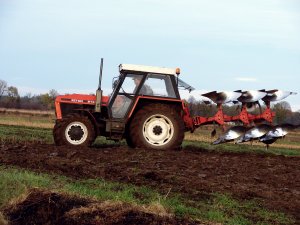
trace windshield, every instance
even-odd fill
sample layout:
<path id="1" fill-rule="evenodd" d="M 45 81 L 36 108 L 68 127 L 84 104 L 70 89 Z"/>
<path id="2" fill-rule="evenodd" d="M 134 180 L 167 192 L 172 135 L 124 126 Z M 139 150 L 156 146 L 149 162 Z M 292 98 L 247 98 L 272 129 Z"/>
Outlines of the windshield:
<path id="1" fill-rule="evenodd" d="M 194 88 L 190 85 L 186 83 L 177 77 L 178 81 L 178 87 L 179 89 L 188 90 L 190 92 L 196 89 Z"/>

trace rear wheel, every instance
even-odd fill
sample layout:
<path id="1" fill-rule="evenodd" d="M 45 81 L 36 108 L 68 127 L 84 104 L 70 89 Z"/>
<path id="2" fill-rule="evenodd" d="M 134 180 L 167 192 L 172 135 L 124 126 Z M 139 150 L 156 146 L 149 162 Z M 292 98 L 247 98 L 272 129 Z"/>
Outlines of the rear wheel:
<path id="1" fill-rule="evenodd" d="M 126 137 L 126 141 L 127 145 L 131 148 L 135 148 L 136 146 L 129 135 L 127 136 Z"/>
<path id="2" fill-rule="evenodd" d="M 138 111 L 132 121 L 130 127 L 130 136 L 133 144 L 138 147 L 142 147 L 156 149 L 177 149 L 181 146 L 184 136 L 184 124 L 182 119 L 176 110 L 166 105 L 160 104 L 153 104 L 146 106 Z"/>
<path id="3" fill-rule="evenodd" d="M 65 118 L 56 122 L 53 132 L 55 144 L 58 145 L 62 145 L 85 146 L 91 146 L 95 139 L 95 131 L 93 126 L 90 120 L 86 117 L 75 114 L 70 114 Z"/>
<path id="4" fill-rule="evenodd" d="M 131 126 L 130 125 L 126 127 L 125 133 L 125 137 L 127 145 L 131 148 L 135 148 L 136 146 L 132 139 L 131 135 L 130 134 L 130 128 Z"/>

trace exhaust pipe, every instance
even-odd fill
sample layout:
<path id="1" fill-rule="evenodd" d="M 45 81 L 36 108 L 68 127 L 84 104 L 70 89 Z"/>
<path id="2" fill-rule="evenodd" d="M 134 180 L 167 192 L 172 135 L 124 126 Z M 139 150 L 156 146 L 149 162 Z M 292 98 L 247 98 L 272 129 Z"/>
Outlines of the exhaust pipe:
<path id="1" fill-rule="evenodd" d="M 101 89 L 102 72 L 103 70 L 103 58 L 101 58 L 100 69 L 99 80 L 98 89 L 96 91 L 96 97 L 95 112 L 101 112 L 101 108 L 102 98 L 103 91 Z"/>

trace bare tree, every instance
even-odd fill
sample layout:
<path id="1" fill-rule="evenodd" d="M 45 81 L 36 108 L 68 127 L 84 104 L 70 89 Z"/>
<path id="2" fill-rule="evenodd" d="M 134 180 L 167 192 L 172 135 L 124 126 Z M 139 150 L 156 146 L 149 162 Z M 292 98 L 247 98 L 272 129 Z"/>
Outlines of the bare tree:
<path id="1" fill-rule="evenodd" d="M 10 98 L 18 98 L 19 96 L 18 89 L 16 87 L 12 86 L 11 86 L 7 88 L 7 93 Z"/>
<path id="2" fill-rule="evenodd" d="M 7 82 L 3 80 L 0 80 L 0 100 L 1 98 L 7 90 Z"/>
<path id="3" fill-rule="evenodd" d="M 51 89 L 49 92 L 49 96 L 54 100 L 58 95 L 58 93 L 55 89 Z"/>

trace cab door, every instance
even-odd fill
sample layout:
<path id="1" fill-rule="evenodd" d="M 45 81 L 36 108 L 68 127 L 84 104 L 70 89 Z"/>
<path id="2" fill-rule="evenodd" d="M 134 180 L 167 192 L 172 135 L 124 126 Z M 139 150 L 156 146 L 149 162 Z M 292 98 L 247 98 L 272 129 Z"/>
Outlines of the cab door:
<path id="1" fill-rule="evenodd" d="M 109 103 L 111 117 L 114 119 L 123 119 L 126 115 L 126 114 L 129 110 L 131 105 L 136 97 L 138 92 L 143 84 L 145 77 L 144 75 L 140 74 L 125 74 L 122 80 L 122 74 L 120 77 L 119 83 L 114 91 Z M 135 81 L 135 79 L 139 79 L 140 81 L 138 85 Z"/>

